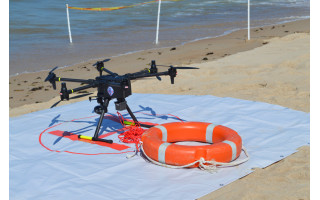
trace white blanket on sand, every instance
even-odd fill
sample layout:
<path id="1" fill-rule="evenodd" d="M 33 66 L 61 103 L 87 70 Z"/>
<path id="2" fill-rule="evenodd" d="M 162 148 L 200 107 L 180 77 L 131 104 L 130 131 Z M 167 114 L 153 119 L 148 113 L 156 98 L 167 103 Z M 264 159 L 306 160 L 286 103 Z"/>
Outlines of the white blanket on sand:
<path id="1" fill-rule="evenodd" d="M 126 99 L 128 104 L 136 115 L 139 121 L 157 123 L 158 124 L 177 121 L 175 117 L 166 114 L 172 114 L 186 121 L 201 121 L 224 125 L 237 131 L 242 138 L 243 144 L 247 149 L 251 159 L 247 162 L 235 167 L 221 168 L 215 173 L 209 173 L 198 168 L 190 169 L 172 169 L 159 166 L 146 161 L 139 155 L 127 160 L 126 154 L 102 154 L 106 153 L 117 153 L 135 149 L 134 145 L 123 144 L 132 148 L 121 150 L 73 140 L 48 133 L 56 131 L 65 131 L 84 135 L 93 136 L 99 115 L 91 112 L 96 103 L 84 101 L 28 114 L 18 117 L 10 118 L 10 198 L 15 200 L 22 199 L 45 200 L 85 199 L 193 199 L 198 198 L 224 186 L 252 172 L 252 168 L 265 167 L 286 157 L 295 152 L 298 147 L 309 145 L 310 137 L 310 114 L 275 105 L 231 98 L 224 98 L 209 96 L 142 94 L 134 94 Z M 121 124 L 113 120 L 105 119 L 102 125 L 103 134 L 122 128 Z M 114 104 L 110 101 L 108 114 L 116 115 Z M 108 138 L 119 144 L 118 134 L 111 134 Z M 74 153 L 99 154 L 97 155 L 83 155 Z M 128 117 L 127 113 L 122 111 L 123 117 Z M 49 151 L 48 149 L 60 151 L 61 152 Z M 243 151 L 240 158 L 244 157 Z"/>

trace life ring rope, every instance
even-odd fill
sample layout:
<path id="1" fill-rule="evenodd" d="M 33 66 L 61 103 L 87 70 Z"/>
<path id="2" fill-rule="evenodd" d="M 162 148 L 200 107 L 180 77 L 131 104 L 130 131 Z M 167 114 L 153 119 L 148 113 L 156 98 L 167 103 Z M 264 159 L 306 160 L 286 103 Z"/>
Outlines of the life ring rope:
<path id="1" fill-rule="evenodd" d="M 186 165 L 181 166 L 171 165 L 165 164 L 154 160 L 148 156 L 145 152 L 143 148 L 143 143 L 141 140 L 140 145 L 141 150 L 146 158 L 151 162 L 160 166 L 176 169 L 187 168 L 199 163 L 199 167 L 201 170 L 205 170 L 209 172 L 216 172 L 218 168 L 218 166 L 227 167 L 232 166 L 236 166 L 241 164 L 247 162 L 250 158 L 249 154 L 244 146 L 242 146 L 242 152 L 243 150 L 247 158 L 245 158 L 241 160 L 238 159 L 228 163 L 221 162 L 217 162 L 213 160 L 209 161 L 207 161 L 203 158 L 201 157 L 200 159 Z"/>

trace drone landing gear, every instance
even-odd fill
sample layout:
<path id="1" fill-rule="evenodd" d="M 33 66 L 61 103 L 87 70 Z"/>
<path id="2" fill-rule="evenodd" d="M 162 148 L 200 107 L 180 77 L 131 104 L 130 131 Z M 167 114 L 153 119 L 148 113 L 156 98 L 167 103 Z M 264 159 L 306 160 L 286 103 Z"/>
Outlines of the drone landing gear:
<path id="1" fill-rule="evenodd" d="M 113 141 L 112 140 L 100 139 L 99 137 L 99 133 L 100 129 L 104 116 L 105 112 L 107 112 L 107 108 L 109 103 L 109 99 L 105 99 L 103 103 L 102 102 L 100 108 L 102 108 L 98 111 L 101 111 L 100 117 L 98 123 L 98 124 L 95 131 L 94 137 L 91 139 L 98 141 L 103 141 L 109 143 L 113 143 Z"/>
<path id="2" fill-rule="evenodd" d="M 94 141 L 99 141 L 108 143 L 112 144 L 113 142 L 113 140 L 110 140 L 99 138 L 99 133 L 100 129 L 104 116 L 105 112 L 107 112 L 107 108 L 109 103 L 109 99 L 105 99 L 103 103 L 101 101 L 101 106 L 96 106 L 94 109 L 94 111 L 98 114 L 100 114 L 100 116 L 97 127 L 96 128 L 95 133 L 93 137 L 80 135 L 77 137 L 81 139 L 86 139 Z"/>
<path id="3" fill-rule="evenodd" d="M 128 105 L 125 100 L 119 101 L 119 98 L 117 102 L 115 102 L 116 104 L 116 108 L 118 111 L 119 109 L 117 109 L 117 108 L 122 108 L 121 110 L 125 110 L 126 109 L 128 112 L 130 116 L 133 120 L 134 122 L 132 123 L 124 121 L 121 122 L 125 124 L 131 124 L 129 125 L 136 124 L 140 124 L 141 127 L 150 128 L 154 126 L 152 125 L 142 124 L 138 122 L 137 118 L 135 116 Z M 121 106 L 117 106 L 117 105 L 121 104 L 122 104 Z M 125 106 L 125 109 L 124 108 Z"/>
<path id="4" fill-rule="evenodd" d="M 104 119 L 104 116 L 107 111 L 107 108 L 109 104 L 110 99 L 104 99 L 100 98 L 102 99 L 98 99 L 98 101 L 100 104 L 100 105 L 95 107 L 94 110 L 95 113 L 100 114 L 100 117 L 96 128 L 95 133 L 93 137 L 80 135 L 78 137 L 81 139 L 86 139 L 94 141 L 98 141 L 105 142 L 112 144 L 113 142 L 114 141 L 110 140 L 99 138 L 99 134 L 103 119 Z M 116 110 L 122 111 L 123 110 L 127 110 L 134 122 L 132 123 L 124 121 L 122 121 L 122 123 L 127 124 L 139 124 L 143 127 L 150 128 L 154 125 L 140 124 L 135 116 L 126 102 L 125 99 L 117 99 L 117 102 L 115 102 Z"/>

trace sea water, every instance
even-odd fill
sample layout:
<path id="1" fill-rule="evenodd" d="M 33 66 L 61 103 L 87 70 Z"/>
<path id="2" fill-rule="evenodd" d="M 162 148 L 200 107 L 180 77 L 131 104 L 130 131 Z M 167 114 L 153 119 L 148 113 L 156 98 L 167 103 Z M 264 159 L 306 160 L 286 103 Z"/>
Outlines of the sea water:
<path id="1" fill-rule="evenodd" d="M 159 38 L 159 44 L 155 45 L 158 6 L 158 2 L 112 11 L 85 11 L 69 9 L 70 21 L 73 43 L 69 43 L 66 9 L 66 4 L 75 7 L 104 7 L 127 6 L 149 1 L 151 0 L 72 0 L 65 1 L 57 0 L 53 1 L 47 0 L 10 0 L 9 5 L 10 32 L 9 37 L 9 60 L 10 64 L 9 71 L 11 76 L 20 73 L 46 70 L 58 66 L 62 67 L 98 58 L 104 58 L 141 50 L 175 45 L 205 37 L 214 37 L 247 27 L 247 0 L 196 0 L 162 1 Z M 310 0 L 251 0 L 251 26 L 255 27 L 309 18 L 310 14 Z"/>

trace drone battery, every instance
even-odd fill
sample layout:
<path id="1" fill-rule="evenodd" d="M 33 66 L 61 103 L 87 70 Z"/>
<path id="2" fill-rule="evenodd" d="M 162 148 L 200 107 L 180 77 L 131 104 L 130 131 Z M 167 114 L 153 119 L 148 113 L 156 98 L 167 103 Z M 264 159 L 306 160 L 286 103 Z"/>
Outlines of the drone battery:
<path id="1" fill-rule="evenodd" d="M 126 101 L 118 102 L 119 101 L 115 102 L 115 104 L 116 110 L 121 111 L 126 109 Z"/>

